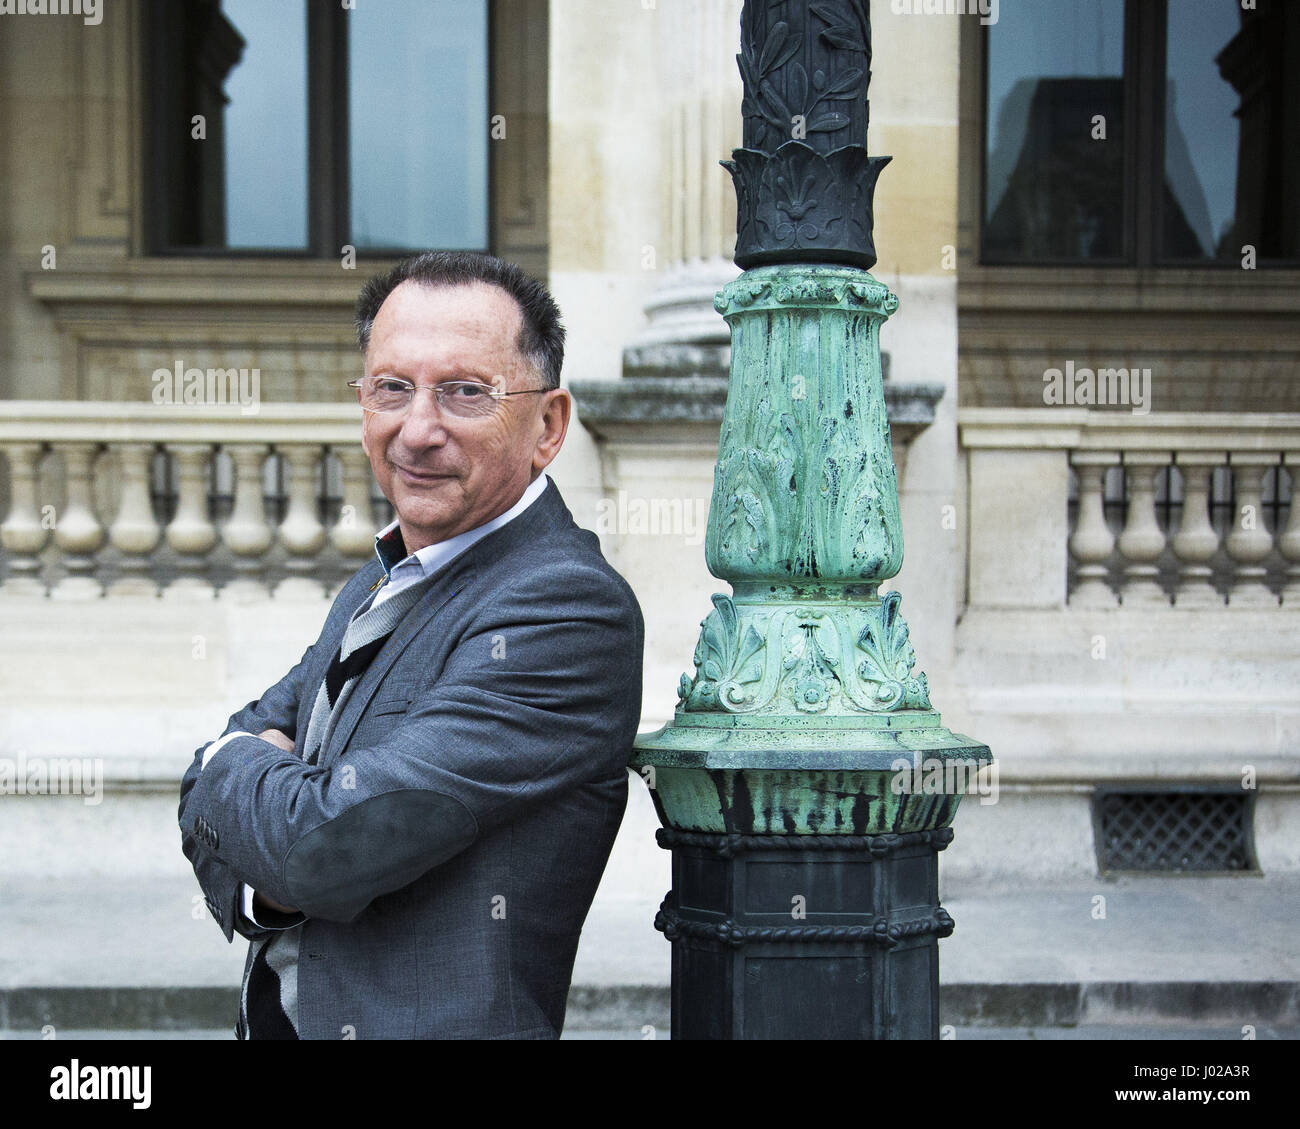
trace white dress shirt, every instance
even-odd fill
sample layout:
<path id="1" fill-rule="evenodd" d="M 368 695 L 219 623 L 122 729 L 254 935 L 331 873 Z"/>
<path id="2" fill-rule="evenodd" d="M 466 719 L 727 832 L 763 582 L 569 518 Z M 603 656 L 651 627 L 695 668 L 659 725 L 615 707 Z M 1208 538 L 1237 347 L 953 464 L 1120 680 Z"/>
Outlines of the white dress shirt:
<path id="1" fill-rule="evenodd" d="M 404 588 L 434 573 L 476 542 L 516 518 L 538 499 L 550 481 L 544 472 L 530 483 L 514 506 L 486 523 L 441 542 L 434 543 L 411 554 L 389 568 L 377 545 L 398 527 L 399 522 L 395 520 L 376 534 L 376 554 L 385 570 L 386 582 L 377 592 L 371 606 L 376 606 Z M 262 928 L 292 928 L 301 922 L 285 926 L 271 926 L 258 921 L 254 913 L 252 888 L 245 883 L 242 888 L 242 910 L 246 919 Z M 201 763 L 201 771 L 224 745 L 238 737 L 255 735 L 236 730 L 211 743 L 204 752 Z"/>

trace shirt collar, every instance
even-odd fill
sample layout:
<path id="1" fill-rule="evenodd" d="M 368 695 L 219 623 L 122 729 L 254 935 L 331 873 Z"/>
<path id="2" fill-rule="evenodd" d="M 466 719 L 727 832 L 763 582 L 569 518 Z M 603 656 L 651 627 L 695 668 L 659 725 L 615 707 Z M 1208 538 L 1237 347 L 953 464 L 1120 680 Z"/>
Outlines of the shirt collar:
<path id="1" fill-rule="evenodd" d="M 435 543 L 408 555 L 399 527 L 399 522 L 395 520 L 379 532 L 375 538 L 376 555 L 388 581 L 397 569 L 407 570 L 418 567 L 426 577 L 479 540 L 503 526 L 521 514 L 533 504 L 546 488 L 549 478 L 544 472 L 531 482 L 514 506 L 486 523 L 441 542 Z"/>

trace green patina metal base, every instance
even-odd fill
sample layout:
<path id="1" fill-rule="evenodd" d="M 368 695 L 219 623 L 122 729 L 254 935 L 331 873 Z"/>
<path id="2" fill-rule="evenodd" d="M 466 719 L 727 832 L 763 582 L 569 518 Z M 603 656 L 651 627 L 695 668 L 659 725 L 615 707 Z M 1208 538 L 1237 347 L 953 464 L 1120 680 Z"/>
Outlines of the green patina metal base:
<path id="1" fill-rule="evenodd" d="M 732 327 L 732 361 L 706 543 L 709 571 L 732 584 L 733 595 L 715 595 L 695 650 L 693 674 L 682 675 L 674 720 L 638 742 L 631 764 L 647 780 L 664 829 L 660 842 L 674 852 L 674 885 L 656 922 L 674 942 L 674 1034 L 680 1037 L 776 1037 L 796 1030 L 789 994 L 865 976 L 889 966 L 889 983 L 838 1003 L 842 1037 L 880 1038 L 937 1032 L 937 939 L 953 926 L 937 902 L 937 854 L 974 772 L 993 761 L 988 748 L 943 727 L 916 664 L 897 592 L 878 589 L 902 567 L 903 545 L 880 362 L 879 328 L 898 300 L 866 271 L 850 267 L 792 264 L 751 269 L 723 289 L 714 303 Z M 742 988 L 757 976 L 767 976 L 769 1007 L 746 1009 Z"/>
<path id="2" fill-rule="evenodd" d="M 714 594 L 712 610 L 702 622 L 693 675 L 682 675 L 675 718 L 659 732 L 638 741 L 633 764 L 651 783 L 667 827 L 717 833 L 868 834 L 945 826 L 957 806 L 889 786 L 946 761 L 972 770 L 992 761 L 988 748 L 943 728 L 915 659 L 897 592 L 878 589 L 902 567 L 902 536 L 880 365 L 879 326 L 897 307 L 897 298 L 866 271 L 840 266 L 787 265 L 750 270 L 723 289 L 714 303 L 732 327 L 731 384 L 723 423 L 706 544 L 706 559 L 713 575 L 732 581 L 733 595 Z"/>

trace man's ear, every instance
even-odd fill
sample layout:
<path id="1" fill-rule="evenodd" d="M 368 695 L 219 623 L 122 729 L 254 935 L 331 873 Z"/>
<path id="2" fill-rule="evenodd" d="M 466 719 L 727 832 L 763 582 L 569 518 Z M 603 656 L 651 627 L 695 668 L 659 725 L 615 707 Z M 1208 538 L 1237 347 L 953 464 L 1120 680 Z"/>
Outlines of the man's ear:
<path id="1" fill-rule="evenodd" d="M 561 389 L 550 395 L 540 416 L 538 438 L 533 457 L 533 468 L 540 472 L 555 459 L 561 449 L 570 421 L 572 401 L 567 390 Z"/>

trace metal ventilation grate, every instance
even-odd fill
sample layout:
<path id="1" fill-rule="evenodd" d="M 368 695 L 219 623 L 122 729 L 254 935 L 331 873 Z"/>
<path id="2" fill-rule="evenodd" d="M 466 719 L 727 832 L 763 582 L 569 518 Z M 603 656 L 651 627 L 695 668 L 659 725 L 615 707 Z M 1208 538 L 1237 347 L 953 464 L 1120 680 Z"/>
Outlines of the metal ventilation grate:
<path id="1" fill-rule="evenodd" d="M 1191 872 L 1240 872 L 1257 870 L 1253 848 L 1253 806 L 1248 803 L 1248 794 L 1240 792 L 1127 790 L 1098 792 L 1095 802 L 1094 817 L 1100 871 Z"/>

